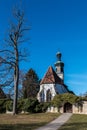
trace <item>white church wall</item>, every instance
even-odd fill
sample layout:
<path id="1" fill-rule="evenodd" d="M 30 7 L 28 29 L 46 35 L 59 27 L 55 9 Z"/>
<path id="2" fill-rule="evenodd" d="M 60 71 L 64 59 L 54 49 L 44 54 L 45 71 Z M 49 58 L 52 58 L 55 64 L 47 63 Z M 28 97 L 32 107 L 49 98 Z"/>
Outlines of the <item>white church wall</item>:
<path id="1" fill-rule="evenodd" d="M 87 114 L 87 101 L 83 101 L 83 113 L 86 114 Z"/>
<path id="2" fill-rule="evenodd" d="M 40 90 L 37 97 L 40 102 L 40 94 L 43 89 L 44 93 L 44 102 L 48 101 L 47 100 L 46 98 L 47 96 L 46 95 L 48 90 L 50 90 L 52 96 L 51 99 L 53 99 L 53 98 L 56 94 L 55 87 L 54 89 L 55 84 L 44 84 L 40 85 Z"/>
<path id="3" fill-rule="evenodd" d="M 52 107 L 48 107 L 47 112 L 56 113 L 58 113 L 58 108 L 56 107 L 50 106 Z"/>

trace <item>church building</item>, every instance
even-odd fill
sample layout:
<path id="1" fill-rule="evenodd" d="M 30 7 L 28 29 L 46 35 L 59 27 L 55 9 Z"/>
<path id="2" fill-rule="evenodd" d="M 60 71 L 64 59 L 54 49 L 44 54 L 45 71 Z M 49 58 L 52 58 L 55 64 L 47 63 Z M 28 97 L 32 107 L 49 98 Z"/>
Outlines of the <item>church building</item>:
<path id="1" fill-rule="evenodd" d="M 57 59 L 58 59 L 56 63 L 55 64 L 55 69 L 54 71 L 53 67 L 50 66 L 47 71 L 45 75 L 41 81 L 40 84 L 40 89 L 38 93 L 37 100 L 38 98 L 39 102 L 48 102 L 52 100 L 56 94 L 61 94 L 65 93 L 70 92 L 67 87 L 64 83 L 64 64 L 61 60 L 62 55 L 59 51 L 57 54 Z"/>

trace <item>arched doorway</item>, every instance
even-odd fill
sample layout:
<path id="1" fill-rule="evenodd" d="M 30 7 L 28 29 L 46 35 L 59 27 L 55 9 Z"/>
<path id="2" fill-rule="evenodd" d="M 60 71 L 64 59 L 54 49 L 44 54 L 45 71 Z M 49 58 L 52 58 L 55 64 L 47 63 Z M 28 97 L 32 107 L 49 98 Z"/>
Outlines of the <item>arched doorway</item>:
<path id="1" fill-rule="evenodd" d="M 72 113 L 72 104 L 71 104 L 67 102 L 67 103 L 64 104 L 64 113 Z"/>

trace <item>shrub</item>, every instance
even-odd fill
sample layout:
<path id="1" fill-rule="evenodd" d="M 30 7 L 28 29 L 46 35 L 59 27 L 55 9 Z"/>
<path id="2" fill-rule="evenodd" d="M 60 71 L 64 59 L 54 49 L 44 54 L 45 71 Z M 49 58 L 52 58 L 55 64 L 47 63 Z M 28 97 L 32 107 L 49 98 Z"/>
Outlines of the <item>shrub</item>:
<path id="1" fill-rule="evenodd" d="M 6 99 L 0 99 L 0 113 L 5 113 L 6 111 Z"/>
<path id="2" fill-rule="evenodd" d="M 41 103 L 37 105 L 35 109 L 35 110 L 37 113 L 40 112 L 46 112 L 47 109 L 50 104 L 48 103 Z"/>
<path id="3" fill-rule="evenodd" d="M 50 103 L 43 103 L 42 112 L 46 112 L 47 109 L 50 105 Z"/>
<path id="4" fill-rule="evenodd" d="M 18 105 L 17 106 L 18 112 L 21 112 L 23 109 L 25 104 L 23 103 L 25 103 L 25 99 L 19 99 L 18 101 Z"/>
<path id="5" fill-rule="evenodd" d="M 37 105 L 36 104 L 35 112 L 38 113 L 42 112 L 42 110 L 43 104 L 41 103 Z"/>
<path id="6" fill-rule="evenodd" d="M 6 103 L 6 110 L 11 111 L 13 110 L 13 101 L 12 100 L 8 100 Z"/>
<path id="7" fill-rule="evenodd" d="M 25 99 L 23 109 L 24 111 L 29 112 L 31 113 L 36 112 L 35 109 L 38 104 L 39 104 L 38 100 L 33 98 L 28 98 L 30 99 Z"/>

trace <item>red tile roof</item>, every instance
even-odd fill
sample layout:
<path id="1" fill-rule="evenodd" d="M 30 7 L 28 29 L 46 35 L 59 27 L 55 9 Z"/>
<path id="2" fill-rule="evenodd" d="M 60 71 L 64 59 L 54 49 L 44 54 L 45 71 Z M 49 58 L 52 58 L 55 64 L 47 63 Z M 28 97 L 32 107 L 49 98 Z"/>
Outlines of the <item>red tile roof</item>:
<path id="1" fill-rule="evenodd" d="M 43 79 L 41 80 L 40 84 L 49 84 L 54 83 L 63 84 L 63 81 L 58 77 L 56 73 L 51 66 L 48 68 L 48 70 L 45 75 Z"/>

